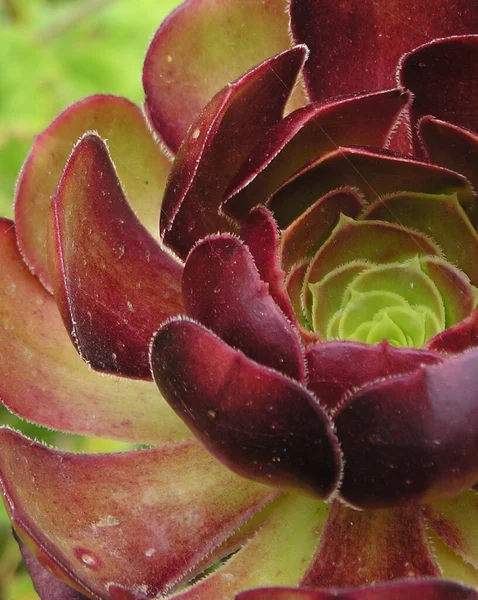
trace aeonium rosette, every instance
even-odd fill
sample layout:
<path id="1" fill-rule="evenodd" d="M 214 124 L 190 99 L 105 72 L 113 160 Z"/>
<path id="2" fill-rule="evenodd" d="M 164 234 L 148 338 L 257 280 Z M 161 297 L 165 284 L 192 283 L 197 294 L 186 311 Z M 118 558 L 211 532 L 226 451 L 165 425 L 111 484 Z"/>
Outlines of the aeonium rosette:
<path id="1" fill-rule="evenodd" d="M 431 11 L 411 0 L 353 5 L 302 1 L 258 3 L 189 0 L 162 25 L 149 48 L 144 69 L 147 120 L 136 106 L 121 98 L 97 95 L 70 107 L 35 141 L 16 188 L 16 223 L 1 221 L 2 282 L 0 391 L 5 406 L 22 417 L 56 429 L 153 446 L 121 454 L 77 455 L 47 448 L 7 429 L 1 430 L 0 474 L 6 503 L 29 569 L 41 598 L 81 599 L 232 598 L 246 588 L 269 587 L 243 594 L 243 599 L 475 598 L 471 588 L 437 579 L 440 575 L 478 587 L 477 498 L 473 487 L 478 483 L 478 287 L 477 134 L 478 11 L 463 0 L 438 0 Z M 216 35 L 216 45 L 204 47 L 205 32 Z M 175 155 L 173 168 L 158 137 Z M 289 43 L 288 17 L 296 45 Z"/>

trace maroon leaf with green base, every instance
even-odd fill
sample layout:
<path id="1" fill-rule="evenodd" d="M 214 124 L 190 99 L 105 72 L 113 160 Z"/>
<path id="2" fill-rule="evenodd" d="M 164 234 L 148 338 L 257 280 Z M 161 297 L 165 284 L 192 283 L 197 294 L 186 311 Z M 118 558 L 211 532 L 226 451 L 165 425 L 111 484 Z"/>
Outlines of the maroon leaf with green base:
<path id="1" fill-rule="evenodd" d="M 478 189 L 478 173 L 476 167 L 478 160 L 478 136 L 474 133 L 430 116 L 426 116 L 419 120 L 419 136 L 427 155 L 431 162 L 463 174 L 468 178 L 475 190 Z M 467 208 L 467 213 L 475 227 L 478 225 L 478 209 L 476 199 L 474 205 Z"/>
<path id="2" fill-rule="evenodd" d="M 358 216 L 363 206 L 362 198 L 353 190 L 341 188 L 333 191 L 319 199 L 282 232 L 282 260 L 285 269 L 289 269 L 294 265 L 307 258 L 312 258 L 316 252 L 326 240 L 338 222 L 341 214 L 354 218 Z"/>
<path id="3" fill-rule="evenodd" d="M 155 380 L 160 390 L 172 407 L 205 445 L 207 449 L 234 471 L 249 478 L 279 487 L 304 489 L 319 497 L 326 497 L 333 493 L 338 482 L 341 460 L 339 447 L 328 418 L 313 395 L 301 385 L 278 372 L 252 361 L 241 352 L 232 348 L 206 328 L 189 320 L 180 319 L 170 321 L 160 328 L 152 344 L 151 363 Z"/>
<path id="4" fill-rule="evenodd" d="M 55 296 L 66 326 L 82 358 L 96 370 L 150 380 L 148 357 L 149 340 L 158 325 L 168 317 L 182 311 L 181 284 L 182 265 L 158 245 L 136 218 L 125 198 L 105 143 L 96 135 L 88 134 L 79 141 L 68 162 L 51 206 L 51 232 L 49 240 L 49 263 Z"/>
<path id="5" fill-rule="evenodd" d="M 8 409 L 22 418 L 57 430 L 136 443 L 157 444 L 191 437 L 190 432 L 160 396 L 154 383 L 100 374 L 90 369 L 78 355 L 64 326 L 54 299 L 30 272 L 21 257 L 17 246 L 14 224 L 6 219 L 0 219 L 0 346 L 0 398 Z"/>
<path id="6" fill-rule="evenodd" d="M 436 364 L 445 360 L 440 355 L 433 352 L 420 349 L 408 348 L 395 348 L 386 341 L 376 345 L 345 341 L 331 341 L 310 346 L 306 350 L 306 361 L 308 377 L 307 387 L 316 394 L 320 401 L 321 405 L 326 406 L 328 410 L 334 412 L 351 393 L 369 383 L 386 377 L 410 373 L 418 369 L 425 364 Z"/>
<path id="7" fill-rule="evenodd" d="M 305 587 L 318 588 L 368 585 L 408 577 L 440 576 L 440 571 L 434 559 L 432 549 L 427 538 L 424 521 L 419 506 L 401 507 L 387 510 L 357 511 L 335 501 L 322 535 L 320 545 L 306 574 L 301 583 Z"/>
<path id="8" fill-rule="evenodd" d="M 400 192 L 385 196 L 369 206 L 361 217 L 365 219 L 379 220 L 396 223 L 404 227 L 426 232 L 441 249 L 447 260 L 467 274 L 473 285 L 478 286 L 478 266 L 476 258 L 478 254 L 478 235 L 468 218 L 464 209 L 460 204 L 456 195 L 440 195 Z"/>
<path id="9" fill-rule="evenodd" d="M 457 554 L 463 558 L 465 562 L 478 569 L 478 550 L 476 546 L 476 540 L 478 533 L 478 494 L 476 490 L 467 490 L 456 497 L 445 501 L 433 503 L 425 507 L 424 513 L 428 524 L 443 541 Z"/>
<path id="10" fill-rule="evenodd" d="M 231 224 L 218 212 L 224 193 L 231 179 L 259 139 L 282 118 L 285 105 L 295 81 L 307 56 L 307 49 L 303 46 L 297 46 L 279 55 L 271 58 L 226 87 L 209 103 L 191 128 L 178 153 L 165 194 L 162 209 L 160 226 L 164 242 L 184 259 L 196 241 L 206 235 L 220 231 L 231 231 Z"/>
<path id="11" fill-rule="evenodd" d="M 309 312 L 312 307 L 312 295 L 306 287 L 310 283 L 319 282 L 334 269 L 349 262 L 358 261 L 358 266 L 365 261 L 380 263 L 391 263 L 403 261 L 418 256 L 442 256 L 439 247 L 423 234 L 397 225 L 380 221 L 356 221 L 347 217 L 341 216 L 340 221 L 327 241 L 318 251 L 309 265 L 303 284 L 304 292 L 303 305 Z"/>
<path id="12" fill-rule="evenodd" d="M 306 66 L 305 75 L 308 90 L 312 99 L 321 101 L 334 96 L 387 88 L 395 84 L 394 70 L 402 54 L 432 39 L 453 35 L 478 32 L 478 13 L 474 4 L 466 0 L 369 0 L 337 2 L 333 0 L 314 2 L 307 0 L 292 0 L 290 8 L 292 33 L 295 40 L 307 44 L 311 50 L 311 59 Z M 453 87 L 448 81 L 446 85 L 451 95 Z M 442 73 L 450 76 L 450 70 L 443 68 Z M 439 88 L 436 95 L 443 96 L 443 88 Z"/>
<path id="13" fill-rule="evenodd" d="M 36 137 L 33 147 L 24 165 L 18 181 L 15 202 L 15 219 L 17 224 L 19 243 L 23 255 L 32 272 L 36 274 L 47 288 L 52 289 L 47 264 L 46 242 L 48 227 L 50 201 L 55 192 L 65 164 L 77 140 L 88 131 L 96 131 L 102 138 L 107 139 L 112 158 L 120 176 L 124 192 L 131 206 L 143 224 L 153 236 L 158 236 L 157 223 L 162 197 L 171 163 L 165 152 L 152 136 L 141 110 L 125 98 L 105 95 L 92 96 L 72 105 L 59 115 L 47 129 Z"/>
<path id="14" fill-rule="evenodd" d="M 201 242 L 191 251 L 185 266 L 183 276 L 183 298 L 187 314 L 213 331 L 228 344 L 242 351 L 249 357 L 264 365 L 271 367 L 301 382 L 305 376 L 303 354 L 300 340 L 295 329 L 271 296 L 268 285 L 262 280 L 250 252 L 241 240 L 228 235 L 207 238 Z"/>
<path id="15" fill-rule="evenodd" d="M 146 95 L 146 107 L 152 123 L 169 146 L 176 151 L 200 111 L 219 90 L 262 61 L 289 48 L 290 40 L 288 25 L 287 2 L 283 0 L 271 0 L 266 3 L 237 0 L 190 0 L 185 2 L 166 19 L 158 30 L 146 55 L 143 74 L 143 82 Z M 306 103 L 302 90 L 298 89 L 294 95 L 294 106 L 298 107 Z"/>
<path id="16" fill-rule="evenodd" d="M 177 600 L 203 600 L 230 599 L 243 590 L 265 585 L 298 585 L 314 553 L 328 513 L 328 505 L 304 494 L 283 494 L 283 495 L 265 509 L 270 512 L 254 536 L 249 536 L 241 549 L 211 574 L 177 596 Z M 286 547 L 289 552 L 283 552 Z"/>
<path id="17" fill-rule="evenodd" d="M 108 600 L 112 598 L 154 598 L 195 575 L 198 564 L 249 518 L 277 495 L 269 489 L 238 477 L 226 469 L 192 440 L 148 450 L 118 454 L 96 455 L 76 455 L 49 449 L 7 429 L 1 429 L 0 477 L 8 511 L 18 535 L 40 564 L 73 585 L 86 596 Z"/>
<path id="18" fill-rule="evenodd" d="M 281 228 L 285 228 L 326 193 L 343 186 L 359 189 L 366 202 L 372 202 L 394 190 L 403 190 L 433 194 L 451 194 L 456 193 L 461 204 L 465 206 L 473 203 L 473 191 L 468 182 L 463 176 L 443 168 L 390 153 L 382 150 L 352 147 L 338 149 L 306 167 L 287 182 L 269 199 L 268 204 Z"/>
<path id="19" fill-rule="evenodd" d="M 365 387 L 349 398 L 334 419 L 344 458 L 344 476 L 341 488 L 341 496 L 352 505 L 363 508 L 376 508 L 449 498 L 478 483 L 478 405 L 477 401 L 478 377 L 478 352 L 471 351 L 446 360 L 438 365 L 422 366 L 412 373 L 383 380 Z"/>
<path id="20" fill-rule="evenodd" d="M 384 584 L 379 584 L 353 589 L 303 590 L 294 588 L 288 589 L 275 588 L 251 590 L 238 595 L 235 600 L 474 600 L 478 599 L 478 594 L 473 588 L 453 582 L 436 579 L 415 580 L 410 579 Z"/>
<path id="21" fill-rule="evenodd" d="M 324 106 L 313 104 L 297 110 L 268 131 L 258 142 L 252 153 L 232 181 L 222 208 L 229 215 L 239 219 L 244 218 L 251 207 L 260 203 L 265 203 L 271 194 L 290 177 L 310 162 L 340 146 L 349 145 L 374 146 L 381 147 L 385 145 L 387 138 L 410 97 L 401 90 L 396 89 L 370 94 L 339 100 Z"/>

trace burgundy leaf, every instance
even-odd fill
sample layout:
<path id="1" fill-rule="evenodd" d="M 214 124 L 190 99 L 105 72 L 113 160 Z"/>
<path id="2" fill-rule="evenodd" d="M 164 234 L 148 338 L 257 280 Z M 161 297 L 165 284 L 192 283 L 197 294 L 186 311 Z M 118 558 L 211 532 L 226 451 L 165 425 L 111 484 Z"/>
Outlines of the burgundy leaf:
<path id="1" fill-rule="evenodd" d="M 328 192 L 342 186 L 356 188 L 362 193 L 366 202 L 377 200 L 382 195 L 400 190 L 439 194 L 456 192 L 460 201 L 464 206 L 473 202 L 473 191 L 464 177 L 447 169 L 375 149 L 351 147 L 338 149 L 316 162 L 312 163 L 284 184 L 270 199 L 268 204 L 281 228 L 285 228 L 295 219 Z"/>
<path id="2" fill-rule="evenodd" d="M 357 511 L 336 501 L 331 509 L 328 521 L 322 534 L 320 545 L 301 584 L 305 587 L 319 588 L 324 587 L 351 587 L 409 577 L 440 576 L 440 572 L 432 553 L 419 506 L 401 507 L 385 510 L 375 510 Z"/>
<path id="3" fill-rule="evenodd" d="M 6 219 L 0 219 L 0 333 L 0 396 L 3 403 L 11 411 L 22 418 L 57 430 L 136 443 L 158 444 L 191 437 L 190 432 L 160 396 L 154 383 L 113 376 L 106 376 L 90 369 L 77 353 L 64 326 L 54 299 L 31 273 L 22 258 L 17 247 L 14 224 Z"/>
<path id="4" fill-rule="evenodd" d="M 402 84 L 415 95 L 411 110 L 412 124 L 416 124 L 423 115 L 432 115 L 439 119 L 451 122 L 459 126 L 478 131 L 478 82 L 476 76 L 476 64 L 478 60 L 478 35 L 459 36 L 432 41 L 414 50 L 404 57 L 401 63 L 400 76 Z M 474 6 L 470 15 L 475 24 L 473 32 L 478 30 L 478 12 Z M 454 34 L 461 33 L 455 29 Z M 417 132 L 414 126 L 411 131 Z"/>
<path id="5" fill-rule="evenodd" d="M 410 374 L 392 377 L 361 389 L 348 400 L 336 418 L 337 433 L 344 455 L 345 465 L 341 493 L 346 501 L 358 507 L 384 507 L 411 502 L 426 502 L 437 499 L 450 498 L 478 482 L 478 351 L 470 351 L 433 366 L 423 366 Z"/>
<path id="6" fill-rule="evenodd" d="M 252 153 L 231 182 L 223 208 L 224 212 L 236 218 L 244 218 L 252 206 L 265 202 L 272 193 L 290 177 L 314 159 L 341 146 L 356 145 L 381 147 L 385 145 L 387 138 L 409 97 L 402 90 L 395 89 L 336 101 L 324 106 L 315 104 L 304 107 L 291 114 L 268 131 L 258 142 Z"/>
<path id="7" fill-rule="evenodd" d="M 241 238 L 249 249 L 253 257 L 261 278 L 269 287 L 269 293 L 284 313 L 291 321 L 295 321 L 295 316 L 285 285 L 285 274 L 281 266 L 280 253 L 280 234 L 275 221 L 269 210 L 262 205 L 251 210 L 241 230 Z"/>
<path id="8" fill-rule="evenodd" d="M 309 346 L 306 350 L 306 361 L 308 377 L 307 387 L 317 395 L 322 406 L 326 406 L 328 410 L 335 411 L 350 393 L 362 387 L 368 383 L 391 376 L 410 373 L 418 369 L 425 364 L 436 364 L 444 360 L 440 355 L 430 351 L 412 348 L 397 348 L 391 345 L 386 341 L 375 345 L 346 341 L 332 341 Z"/>
<path id="9" fill-rule="evenodd" d="M 154 598 L 196 575 L 204 558 L 277 495 L 275 491 L 238 477 L 226 469 L 195 440 L 165 445 L 147 450 L 108 454 L 86 455 L 67 453 L 48 448 L 3 427 L 0 431 L 0 479 L 6 502 L 17 535 L 33 554 L 36 560 L 62 581 L 78 587 L 86 596 L 105 600 L 116 599 Z"/>
<path id="10" fill-rule="evenodd" d="M 197 240 L 208 234 L 231 229 L 231 225 L 218 211 L 229 180 L 247 157 L 257 141 L 265 134 L 267 130 L 281 119 L 291 89 L 303 65 L 307 52 L 305 47 L 297 46 L 264 62 L 221 91 L 207 106 L 192 126 L 178 153 L 164 196 L 161 217 L 161 231 L 165 242 L 184 258 Z"/>
<path id="11" fill-rule="evenodd" d="M 478 32 L 478 12 L 475 5 L 467 0 L 378 0 L 344 0 L 340 2 L 333 0 L 324 0 L 313 2 L 306 0 L 292 0 L 290 8 L 293 38 L 305 44 L 311 49 L 311 57 L 306 66 L 305 74 L 309 94 L 313 100 L 323 101 L 334 96 L 359 92 L 363 90 L 374 90 L 385 89 L 395 84 L 394 75 L 395 68 L 402 54 L 432 39 L 452 35 Z M 449 69 L 442 68 L 442 73 L 448 77 L 451 73 Z M 437 94 L 441 95 L 444 90 L 440 88 Z"/>
<path id="12" fill-rule="evenodd" d="M 228 345 L 202 326 L 188 320 L 173 320 L 161 327 L 153 341 L 151 362 L 153 374 L 160 390 L 173 408 L 212 453 L 234 471 L 244 476 L 273 486 L 304 489 L 320 497 L 327 497 L 333 492 L 337 484 L 340 471 L 340 452 L 328 418 L 315 399 L 304 387 L 277 372 L 256 363 Z"/>
<path id="13" fill-rule="evenodd" d="M 157 223 L 164 189 L 172 162 L 162 147 L 153 137 L 142 112 L 139 107 L 124 98 L 108 95 L 94 95 L 73 104 L 61 113 L 43 132 L 36 136 L 32 149 L 20 173 L 15 196 L 15 220 L 17 225 L 19 246 L 30 269 L 51 292 L 51 285 L 47 264 L 47 251 L 46 247 L 51 197 L 55 192 L 64 167 L 76 142 L 86 131 L 95 131 L 108 142 L 112 158 L 117 168 L 126 197 L 136 215 L 152 235 L 159 238 Z"/>
<path id="14" fill-rule="evenodd" d="M 266 284 L 261 278 L 250 252 L 240 240 L 228 235 L 207 238 L 198 244 L 191 252 L 186 262 L 183 277 L 183 296 L 187 314 L 216 333 L 228 344 L 243 351 L 246 355 L 261 364 L 272 367 L 289 376 L 300 381 L 304 379 L 304 368 L 303 353 L 297 332 L 273 299 Z"/>
<path id="15" fill-rule="evenodd" d="M 478 188 L 478 172 L 476 168 L 478 161 L 478 136 L 474 133 L 430 116 L 426 116 L 419 120 L 419 135 L 429 158 L 431 162 L 460 173 L 466 176 L 476 191 Z M 466 210 L 475 228 L 478 226 L 478 212 L 477 201 Z"/>
<path id="16" fill-rule="evenodd" d="M 180 284 L 182 265 L 159 246 L 137 219 L 126 201 L 105 144 L 97 135 L 89 134 L 81 139 L 70 158 L 52 203 L 52 229 L 50 239 L 49 265 L 55 294 L 64 322 L 81 356 L 95 369 L 149 380 L 148 348 L 151 337 L 158 325 L 168 317 L 182 311 L 182 304 Z"/>
<path id="17" fill-rule="evenodd" d="M 438 334 L 427 342 L 427 349 L 436 352 L 441 352 L 445 354 L 459 354 L 467 350 L 478 348 L 478 311 L 475 310 L 469 317 L 456 325 Z"/>

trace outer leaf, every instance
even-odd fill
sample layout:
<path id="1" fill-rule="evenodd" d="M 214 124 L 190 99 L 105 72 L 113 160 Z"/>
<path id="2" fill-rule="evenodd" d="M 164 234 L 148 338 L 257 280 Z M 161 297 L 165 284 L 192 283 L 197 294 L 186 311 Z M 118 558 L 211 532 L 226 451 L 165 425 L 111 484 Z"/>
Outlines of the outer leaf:
<path id="1" fill-rule="evenodd" d="M 127 199 L 140 219 L 153 235 L 157 235 L 157 222 L 162 196 L 170 166 L 170 161 L 151 135 L 150 131 L 139 108 L 124 98 L 98 95 L 88 98 L 68 108 L 42 133 L 37 137 L 19 178 L 16 195 L 15 218 L 18 225 L 19 244 L 31 270 L 39 277 L 46 287 L 51 288 L 46 261 L 46 241 L 50 200 L 56 189 L 65 164 L 76 141 L 88 130 L 98 131 L 100 136 L 107 139 L 113 160 L 118 170 Z"/>
<path id="2" fill-rule="evenodd" d="M 448 500 L 431 504 L 426 507 L 426 515 L 428 523 L 441 539 L 469 564 L 478 570 L 478 550 L 475 543 L 478 533 L 478 523 L 477 519 L 478 509 L 478 493 L 474 490 L 469 490 L 456 497 Z"/>
<path id="3" fill-rule="evenodd" d="M 478 597 L 478 593 L 472 588 L 454 582 L 437 579 L 432 579 L 416 581 L 412 579 L 384 584 L 374 584 L 368 587 L 345 590 L 344 589 L 324 590 L 271 589 L 261 589 L 248 591 L 237 596 L 235 600 L 376 600 L 474 600 Z"/>
<path id="4" fill-rule="evenodd" d="M 68 336 L 53 298 L 29 271 L 18 252 L 13 223 L 0 218 L 0 356 L 0 395 L 3 402 L 11 411 L 28 420 L 59 430 L 134 442 L 151 444 L 190 437 L 190 433 L 161 397 L 155 384 L 102 375 L 91 370 L 79 357 Z"/>
<path id="5" fill-rule="evenodd" d="M 211 452 L 234 471 L 244 476 L 279 487 L 304 489 L 320 497 L 329 496 L 336 487 L 340 472 L 340 452 L 328 418 L 315 399 L 305 388 L 279 373 L 254 362 L 229 346 L 202 326 L 188 320 L 175 320 L 164 325 L 158 332 L 152 346 L 152 369 L 156 382 L 173 408 Z"/>
<path id="6" fill-rule="evenodd" d="M 418 506 L 385 510 L 367 511 L 357 511 L 343 505 L 336 501 L 332 508 L 329 519 L 322 535 L 321 543 L 312 563 L 301 584 L 305 587 L 340 587 L 364 585 L 408 577 L 438 576 L 439 572 L 428 543 L 422 517 Z"/>
<path id="7" fill-rule="evenodd" d="M 271 58 L 223 89 L 207 106 L 192 126 L 179 152 L 166 190 L 161 217 L 161 229 L 165 242 L 184 258 L 197 240 L 208 234 L 231 229 L 231 225 L 219 213 L 219 207 L 228 183 L 255 145 L 268 129 L 280 120 L 291 88 L 302 66 L 308 51 L 302 46 L 297 47 Z"/>
<path id="8" fill-rule="evenodd" d="M 182 579 L 194 576 L 196 564 L 248 518 L 274 496 L 267 488 L 240 479 L 222 467 L 193 440 L 145 451 L 103 455 L 73 455 L 49 449 L 7 429 L 0 431 L 1 452 L 0 475 L 7 506 L 18 535 L 34 554 L 42 566 L 52 566 L 89 595 L 105 599 L 127 597 L 154 598 Z M 120 596 L 119 590 L 129 591 L 129 596 Z"/>
<path id="9" fill-rule="evenodd" d="M 289 178 L 311 161 L 343 145 L 384 146 L 388 136 L 410 96 L 397 89 L 334 101 L 327 105 L 313 104 L 298 110 L 269 130 L 258 142 L 252 153 L 231 182 L 223 208 L 226 213 L 237 218 L 244 218 L 251 207 L 260 203 L 264 203 L 273 192 Z"/>
<path id="10" fill-rule="evenodd" d="M 345 466 L 341 494 L 351 504 L 362 507 L 383 507 L 450 498 L 478 482 L 478 408 L 477 398 L 478 380 L 478 352 L 471 351 L 434 366 L 424 366 L 410 374 L 391 378 L 364 388 L 350 398 L 336 418 L 337 433 L 344 454 Z"/>
<path id="11" fill-rule="evenodd" d="M 413 92 L 415 96 L 411 111 L 412 122 L 416 123 L 423 115 L 432 115 L 439 119 L 451 122 L 462 127 L 478 131 L 478 85 L 475 74 L 476 63 L 478 59 L 478 35 L 458 36 L 459 30 L 454 30 L 455 37 L 434 40 L 415 49 L 402 59 L 399 73 L 402 84 Z M 475 33 L 478 29 L 478 12 L 475 7 L 470 8 L 471 23 L 475 25 L 466 32 Z M 468 12 L 463 10 L 464 15 Z"/>
<path id="12" fill-rule="evenodd" d="M 35 589 L 41 600 L 88 600 L 88 598 L 65 583 L 59 580 L 37 561 L 33 553 L 17 538 L 26 568 L 32 580 Z"/>
<path id="13" fill-rule="evenodd" d="M 478 13 L 475 6 L 466 0 L 386 0 L 362 0 L 358 3 L 354 0 L 338 3 L 333 0 L 322 0 L 316 3 L 305 0 L 292 0 L 290 9 L 294 39 L 307 44 L 311 50 L 311 59 L 306 66 L 306 79 L 309 92 L 313 99 L 322 101 L 333 96 L 369 90 L 385 89 L 394 84 L 394 69 L 402 54 L 421 44 L 435 38 L 478 31 Z M 337 32 L 340 32 L 340 43 L 337 43 Z M 443 73 L 449 74 L 448 69 L 443 69 Z"/>
<path id="14" fill-rule="evenodd" d="M 209 577 L 177 597 L 178 600 L 232 600 L 235 593 L 247 588 L 259 585 L 297 585 L 309 564 L 329 511 L 327 504 L 304 496 L 287 494 L 276 502 L 273 512 L 254 537 L 250 538 L 241 550 Z"/>
<path id="15" fill-rule="evenodd" d="M 285 374 L 298 380 L 304 380 L 304 368 L 303 353 L 297 332 L 271 297 L 268 286 L 261 278 L 250 252 L 244 244 L 236 238 L 224 235 L 220 237 L 208 238 L 199 243 L 190 254 L 185 266 L 183 278 L 183 295 L 187 314 L 213 331 L 228 344 L 237 348 L 259 363 L 276 369 Z"/>
<path id="16" fill-rule="evenodd" d="M 285 0 L 273 0 L 266 3 L 231 0 L 225 3 L 218 0 L 190 0 L 185 2 L 164 21 L 153 39 L 145 60 L 143 82 L 146 94 L 146 104 L 152 123 L 173 150 L 177 150 L 187 131 L 200 111 L 219 90 L 260 62 L 289 48 L 287 4 Z M 298 92 L 294 103 L 298 106 L 304 103 L 303 93 Z"/>
<path id="17" fill-rule="evenodd" d="M 82 358 L 96 370 L 146 379 L 150 378 L 148 355 L 149 342 L 158 325 L 168 317 L 182 311 L 181 284 L 182 265 L 158 245 L 140 223 L 128 205 L 123 193 L 105 144 L 98 136 L 89 134 L 81 139 L 71 155 L 52 203 L 52 228 L 49 251 L 49 263 L 55 296 L 66 326 Z"/>
<path id="18" fill-rule="evenodd" d="M 333 411 L 353 392 L 371 382 L 395 375 L 410 373 L 418 369 L 424 364 L 437 364 L 444 359 L 439 355 L 425 350 L 409 348 L 396 348 L 390 345 L 385 341 L 376 345 L 356 343 L 347 341 L 339 342 L 332 341 L 309 346 L 306 351 L 306 359 L 308 378 L 307 387 L 316 394 L 322 405 Z"/>

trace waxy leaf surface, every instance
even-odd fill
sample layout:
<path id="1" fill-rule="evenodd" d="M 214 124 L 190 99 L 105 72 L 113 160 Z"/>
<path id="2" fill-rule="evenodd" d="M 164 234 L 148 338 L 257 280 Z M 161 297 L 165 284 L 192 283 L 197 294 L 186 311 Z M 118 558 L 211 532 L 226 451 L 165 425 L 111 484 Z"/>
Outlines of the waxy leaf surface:
<path id="1" fill-rule="evenodd" d="M 292 0 L 290 8 L 292 31 L 294 39 L 308 45 L 311 50 L 311 58 L 307 63 L 305 72 L 308 91 L 313 100 L 322 100 L 335 96 L 369 90 L 385 89 L 395 84 L 394 77 L 395 68 L 402 54 L 435 38 L 478 31 L 478 13 L 474 4 L 466 0 L 365 0 L 346 0 L 340 3 L 333 0 L 323 0 L 316 2 L 305 0 Z M 449 76 L 449 69 L 442 69 L 443 73 Z M 438 95 L 444 91 L 439 88 Z"/>
<path id="2" fill-rule="evenodd" d="M 166 190 L 161 215 L 161 231 L 165 242 L 184 259 L 196 241 L 206 235 L 220 231 L 230 231 L 231 225 L 218 211 L 228 183 L 259 139 L 282 118 L 284 108 L 292 86 L 299 73 L 307 54 L 306 47 L 298 46 L 264 62 L 235 82 L 227 86 L 210 102 L 191 128 L 176 158 L 173 171 Z"/>
<path id="3" fill-rule="evenodd" d="M 295 330 L 270 294 L 267 284 L 262 280 L 249 250 L 239 239 L 224 234 L 224 236 L 207 238 L 196 246 L 188 257 L 183 274 L 183 295 L 187 314 L 213 331 L 227 343 L 243 352 L 258 363 L 274 368 L 295 379 L 304 380 L 303 353 L 299 339 Z"/>
<path id="4" fill-rule="evenodd" d="M 258 142 L 250 156 L 241 168 L 230 185 L 228 196 L 224 203 L 223 208 L 226 213 L 237 218 L 243 218 L 252 206 L 265 202 L 273 192 L 289 178 L 311 161 L 330 151 L 336 150 L 338 146 L 356 145 L 381 147 L 385 145 L 389 133 L 408 100 L 408 95 L 397 89 L 340 100 L 325 106 L 312 104 L 296 111 L 268 131 Z"/>
<path id="5" fill-rule="evenodd" d="M 340 452 L 328 418 L 311 393 L 294 381 L 273 370 L 257 364 L 197 323 L 184 319 L 170 321 L 158 331 L 152 346 L 152 370 L 157 384 L 171 406 L 212 453 L 234 471 L 247 477 L 282 488 L 301 488 L 320 496 L 328 496 L 334 491 L 340 472 Z"/>
<path id="6" fill-rule="evenodd" d="M 69 160 L 52 203 L 52 218 L 49 245 L 49 263 L 55 297 L 66 326 L 82 358 L 96 370 L 150 380 L 148 356 L 149 344 L 152 335 L 163 320 L 182 311 L 181 284 L 182 265 L 161 247 L 142 226 L 126 201 L 105 144 L 98 136 L 89 134 L 80 140 Z"/>
<path id="7" fill-rule="evenodd" d="M 340 148 L 311 164 L 283 185 L 270 199 L 268 204 L 281 228 L 285 228 L 320 197 L 333 190 L 344 186 L 359 189 L 367 202 L 373 202 L 382 195 L 400 190 L 437 194 L 457 194 L 461 204 L 465 205 L 473 203 L 473 192 L 465 178 L 458 174 L 434 165 L 409 159 L 382 151 L 359 148 Z"/>
<path id="8" fill-rule="evenodd" d="M 308 377 L 307 387 L 315 393 L 322 404 L 332 411 L 336 410 L 348 395 L 353 391 L 369 383 L 389 376 L 410 373 L 416 370 L 423 364 L 437 364 L 444 359 L 438 354 L 425 350 L 410 348 L 395 348 L 385 341 L 380 344 L 373 345 L 347 341 L 332 341 L 309 346 L 306 350 L 306 361 Z"/>
<path id="9" fill-rule="evenodd" d="M 302 495 L 287 494 L 277 500 L 269 517 L 253 537 L 249 537 L 242 549 L 211 575 L 177 597 L 177 600 L 194 600 L 231 599 L 241 590 L 262 585 L 291 585 L 298 585 L 312 557 L 329 511 L 328 505 Z M 284 547 L 288 547 L 288 552 L 284 552 Z"/>
<path id="10" fill-rule="evenodd" d="M 364 388 L 351 396 L 336 417 L 335 422 L 345 461 L 341 494 L 351 504 L 360 507 L 386 507 L 397 503 L 420 502 L 450 498 L 478 482 L 478 405 L 477 400 L 478 352 L 471 351 L 449 359 L 438 365 L 424 366 L 410 374 L 387 379 Z"/>
<path id="11" fill-rule="evenodd" d="M 424 115 L 432 115 L 437 118 L 476 131 L 478 130 L 478 82 L 475 74 L 476 64 L 478 60 L 478 35 L 463 36 L 455 35 L 461 32 L 455 30 L 451 38 L 434 40 L 414 50 L 404 57 L 401 63 L 400 75 L 401 83 L 415 95 L 411 110 L 413 125 Z M 478 32 L 478 10 L 469 8 L 474 14 L 475 27 L 472 33 Z"/>
<path id="12" fill-rule="evenodd" d="M 140 443 L 156 443 L 187 438 L 191 434 L 166 403 L 153 383 L 103 375 L 92 371 L 80 358 L 68 336 L 53 298 L 30 272 L 20 256 L 16 242 L 14 225 L 6 219 L 0 219 L 0 355 L 0 399 L 11 411 L 23 418 L 57 430 Z"/>
<path id="13" fill-rule="evenodd" d="M 238 477 L 223 467 L 194 440 L 137 452 L 100 455 L 75 455 L 49 449 L 7 429 L 0 430 L 0 476 L 8 509 L 20 539 L 29 546 L 41 565 L 56 565 L 56 569 L 89 593 L 105 600 L 114 597 L 112 590 L 125 589 L 134 599 L 134 592 L 141 592 L 140 597 L 153 598 L 185 578 L 193 577 L 199 561 L 221 543 L 276 494 L 269 489 Z"/>
<path id="14" fill-rule="evenodd" d="M 124 192 L 132 208 L 144 225 L 152 235 L 158 236 L 157 222 L 166 181 L 171 165 L 170 161 L 152 136 L 141 110 L 135 105 L 123 98 L 111 96 L 98 95 L 87 98 L 69 107 L 42 133 L 35 138 L 34 144 L 20 175 L 16 192 L 15 213 L 21 250 L 30 268 L 50 290 L 51 285 L 47 267 L 46 244 L 50 201 L 55 192 L 64 167 L 77 140 L 88 131 L 96 131 L 102 138 L 107 139 L 110 152 L 119 174 Z"/>

